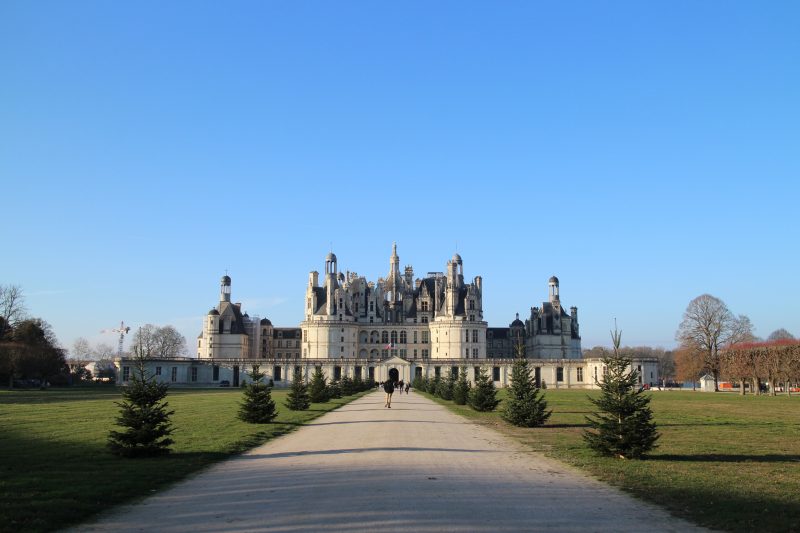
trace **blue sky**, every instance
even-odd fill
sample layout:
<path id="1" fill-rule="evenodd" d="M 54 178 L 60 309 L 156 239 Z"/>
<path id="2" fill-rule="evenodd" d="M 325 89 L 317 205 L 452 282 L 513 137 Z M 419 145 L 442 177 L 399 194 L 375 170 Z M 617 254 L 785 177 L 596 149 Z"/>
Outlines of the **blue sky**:
<path id="1" fill-rule="evenodd" d="M 233 296 L 248 311 L 287 327 L 300 323 L 308 271 L 321 270 L 331 244 L 341 267 L 374 279 L 387 273 L 392 241 L 397 241 L 402 264 L 412 264 L 418 274 L 442 269 L 456 248 L 463 257 L 466 277 L 483 276 L 485 316 L 491 326 L 504 326 L 547 298 L 547 278 L 559 276 L 563 304 L 579 308 L 584 348 L 607 343 L 616 317 L 626 343 L 670 347 L 688 301 L 705 292 L 723 299 L 735 314 L 748 314 L 761 337 L 782 326 L 800 336 L 797 203 L 800 162 L 800 4 L 794 2 L 401 2 L 5 2 L 0 5 L 0 191 L 2 202 L 0 283 L 22 285 L 30 312 L 49 321 L 66 347 L 78 336 L 113 343 L 114 337 L 97 333 L 118 323 L 176 325 L 192 343 L 206 311 L 218 302 L 218 279 L 227 269 L 233 279 Z"/>

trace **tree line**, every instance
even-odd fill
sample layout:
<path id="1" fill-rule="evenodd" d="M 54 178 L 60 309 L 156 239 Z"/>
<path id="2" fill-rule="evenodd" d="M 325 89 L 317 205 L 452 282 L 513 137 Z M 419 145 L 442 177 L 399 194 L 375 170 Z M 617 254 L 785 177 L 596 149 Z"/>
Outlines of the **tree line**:
<path id="1" fill-rule="evenodd" d="M 714 378 L 715 391 L 719 390 L 720 379 L 727 379 L 739 383 L 742 395 L 748 382 L 753 391 L 760 392 L 762 383 L 768 384 L 774 395 L 781 381 L 788 391 L 790 383 L 800 381 L 798 357 L 798 341 L 783 328 L 774 331 L 765 341 L 754 335 L 752 323 L 746 315 L 735 315 L 722 300 L 709 294 L 704 294 L 694 299 L 688 304 L 675 336 L 680 345 L 675 353 L 676 374 L 679 379 L 695 381 L 704 374 L 709 374 Z"/>

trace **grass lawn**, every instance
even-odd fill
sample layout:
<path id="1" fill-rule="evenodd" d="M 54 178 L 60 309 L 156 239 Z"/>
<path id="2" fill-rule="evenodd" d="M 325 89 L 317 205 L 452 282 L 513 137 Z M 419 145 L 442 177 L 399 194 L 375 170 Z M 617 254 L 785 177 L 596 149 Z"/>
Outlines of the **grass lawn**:
<path id="1" fill-rule="evenodd" d="M 545 390 L 552 416 L 545 427 L 530 429 L 517 428 L 504 422 L 497 413 L 477 413 L 469 408 L 436 399 L 457 413 L 510 435 L 536 450 L 587 471 L 600 479 L 668 509 L 673 514 L 713 528 L 731 531 L 800 531 L 800 398 L 741 396 L 725 393 L 653 391 L 651 404 L 661 437 L 649 459 L 642 461 L 595 457 L 583 444 L 581 433 L 585 426 L 585 415 L 594 408 L 586 396 L 597 391 Z M 646 530 L 646 516 L 642 526 Z"/>
<path id="2" fill-rule="evenodd" d="M 211 464 L 285 433 L 322 414 L 343 405 L 357 396 L 321 404 L 313 404 L 309 411 L 293 412 L 282 406 L 287 390 L 273 390 L 273 396 L 281 412 L 274 423 L 263 425 L 246 424 L 235 417 L 243 392 L 237 389 L 171 390 L 167 399 L 174 416 L 173 453 L 165 457 L 146 459 L 124 459 L 111 455 L 105 447 L 107 436 L 119 411 L 114 402 L 120 399 L 119 391 L 112 386 L 99 388 L 52 389 L 45 391 L 0 391 L 0 531 L 48 531 L 78 523 L 117 504 L 145 496 Z"/>

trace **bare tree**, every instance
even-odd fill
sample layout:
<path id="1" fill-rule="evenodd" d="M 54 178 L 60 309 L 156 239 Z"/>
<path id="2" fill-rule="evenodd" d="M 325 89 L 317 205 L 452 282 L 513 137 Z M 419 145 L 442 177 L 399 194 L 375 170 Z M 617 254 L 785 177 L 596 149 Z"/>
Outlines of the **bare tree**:
<path id="1" fill-rule="evenodd" d="M 93 359 L 93 351 L 91 346 L 88 340 L 82 337 L 78 337 L 73 343 L 71 354 L 71 359 L 88 360 Z"/>
<path id="2" fill-rule="evenodd" d="M 793 340 L 796 338 L 789 332 L 783 328 L 779 328 L 771 333 L 767 338 L 767 341 L 784 340 Z"/>
<path id="3" fill-rule="evenodd" d="M 146 358 L 169 358 L 178 356 L 184 354 L 186 350 L 186 342 L 184 337 L 172 326 L 158 327 L 151 324 L 148 324 L 138 329 L 134 334 L 133 339 L 133 346 L 137 350 Z"/>
<path id="4" fill-rule="evenodd" d="M 26 317 L 26 309 L 24 303 L 24 295 L 21 287 L 16 285 L 0 285 L 0 341 L 4 338 L 10 329 Z"/>
<path id="5" fill-rule="evenodd" d="M 748 318 L 744 324 L 743 317 L 735 318 L 723 301 L 709 294 L 704 294 L 690 301 L 684 314 L 683 319 L 676 334 L 676 339 L 692 353 L 702 357 L 704 368 L 713 375 L 715 384 L 715 391 L 719 390 L 718 386 L 720 369 L 720 360 L 719 351 L 735 337 L 741 334 L 740 330 L 750 323 Z"/>

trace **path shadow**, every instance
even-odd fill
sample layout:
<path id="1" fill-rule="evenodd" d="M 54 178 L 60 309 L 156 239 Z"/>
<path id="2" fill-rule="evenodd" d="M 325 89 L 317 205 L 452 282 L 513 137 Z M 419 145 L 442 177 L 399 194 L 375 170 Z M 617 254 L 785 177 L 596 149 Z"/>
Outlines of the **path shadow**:
<path id="1" fill-rule="evenodd" d="M 480 449 L 427 448 L 422 447 L 375 447 L 371 448 L 338 449 L 328 450 L 311 450 L 292 452 L 285 452 L 270 454 L 248 454 L 244 455 L 239 458 L 248 460 L 255 459 L 269 459 L 318 455 L 335 455 L 357 453 L 380 452 L 390 452 L 394 451 L 407 452 L 414 452 L 477 453 L 493 454 L 496 453 L 507 453 L 499 451 Z"/>

